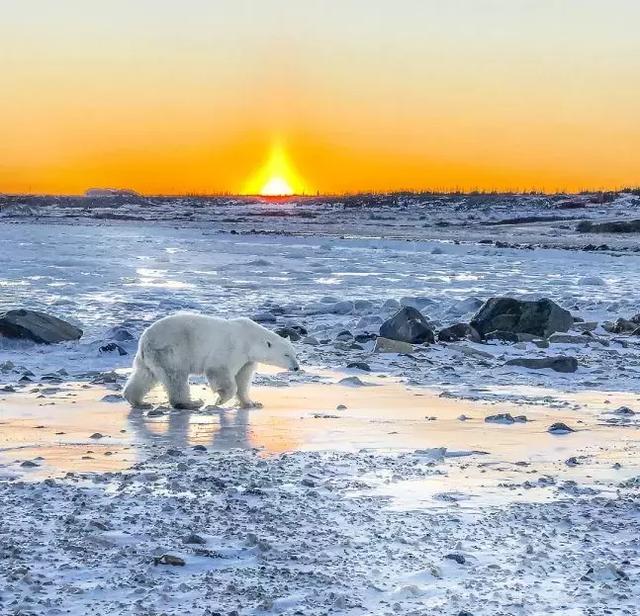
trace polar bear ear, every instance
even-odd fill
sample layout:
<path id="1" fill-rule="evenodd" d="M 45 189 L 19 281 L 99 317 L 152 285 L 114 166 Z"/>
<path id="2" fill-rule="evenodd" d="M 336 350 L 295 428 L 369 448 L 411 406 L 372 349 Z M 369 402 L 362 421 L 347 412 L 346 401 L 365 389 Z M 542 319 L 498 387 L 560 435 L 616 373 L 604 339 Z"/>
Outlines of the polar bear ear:
<path id="1" fill-rule="evenodd" d="M 272 347 L 272 343 L 270 341 L 266 341 L 267 346 L 270 348 Z"/>

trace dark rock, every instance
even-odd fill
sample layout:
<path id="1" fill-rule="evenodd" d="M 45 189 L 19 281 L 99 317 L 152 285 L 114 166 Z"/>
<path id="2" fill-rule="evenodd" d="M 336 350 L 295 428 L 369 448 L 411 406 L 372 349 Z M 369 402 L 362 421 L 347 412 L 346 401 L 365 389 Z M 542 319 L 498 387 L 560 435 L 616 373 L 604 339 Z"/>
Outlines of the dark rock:
<path id="1" fill-rule="evenodd" d="M 536 301 L 519 300 L 507 297 L 496 297 L 488 300 L 476 314 L 470 324 L 482 336 L 494 331 L 501 331 L 517 333 L 526 333 L 545 338 L 557 331 L 565 332 L 569 330 L 573 324 L 573 319 L 569 311 L 565 310 L 549 299 L 543 299 Z"/>
<path id="2" fill-rule="evenodd" d="M 631 333 L 635 331 L 638 327 L 638 325 L 632 321 L 622 318 L 618 318 L 615 322 L 612 328 L 610 328 L 610 332 L 618 334 L 623 333 Z"/>
<path id="3" fill-rule="evenodd" d="M 180 557 L 173 555 L 169 554 L 165 554 L 154 558 L 154 565 L 162 565 L 183 566 L 186 564 L 184 559 Z"/>
<path id="4" fill-rule="evenodd" d="M 533 358 L 517 358 L 506 361 L 505 365 L 519 366 L 531 369 L 544 369 L 549 368 L 557 372 L 566 373 L 571 373 L 576 371 L 578 367 L 578 362 L 574 357 L 568 356 L 555 356 L 557 357 Z"/>
<path id="5" fill-rule="evenodd" d="M 368 342 L 369 341 L 374 340 L 378 337 L 377 334 L 373 333 L 363 333 L 361 334 L 356 334 L 354 337 L 355 342 L 362 343 Z"/>
<path id="6" fill-rule="evenodd" d="M 30 340 L 37 343 L 50 344 L 79 339 L 83 333 L 81 329 L 61 319 L 41 312 L 24 309 L 17 309 L 0 313 L 0 336 Z"/>
<path id="7" fill-rule="evenodd" d="M 286 338 L 293 342 L 300 340 L 302 336 L 301 336 L 300 332 L 295 329 L 291 327 L 280 327 L 275 330 L 275 333 L 281 337 Z"/>
<path id="8" fill-rule="evenodd" d="M 509 425 L 515 423 L 527 423 L 527 416 L 521 415 L 514 417 L 509 413 L 499 413 L 501 414 L 492 415 L 485 417 L 485 422 L 505 424 Z"/>
<path id="9" fill-rule="evenodd" d="M 556 422 L 549 427 L 547 431 L 552 434 L 567 434 L 575 431 L 574 429 L 568 426 L 562 422 Z"/>
<path id="10" fill-rule="evenodd" d="M 354 361 L 356 362 L 351 362 L 347 364 L 347 368 L 353 368 L 368 372 L 372 371 L 371 370 L 371 368 L 366 362 L 358 361 Z"/>
<path id="11" fill-rule="evenodd" d="M 185 544 L 189 544 L 206 545 L 206 539 L 194 533 L 190 533 L 182 539 Z"/>
<path id="12" fill-rule="evenodd" d="M 380 329 L 380 336 L 389 339 L 413 344 L 430 343 L 435 343 L 434 331 L 427 320 L 417 309 L 410 306 L 405 306 L 398 311 L 395 315 L 383 323 Z"/>
<path id="13" fill-rule="evenodd" d="M 129 355 L 128 353 L 123 347 L 118 344 L 114 342 L 110 342 L 98 348 L 100 354 L 113 353 L 117 352 L 119 356 Z"/>
<path id="14" fill-rule="evenodd" d="M 201 445 L 196 445 L 192 447 L 193 451 L 197 451 L 206 452 L 207 450 L 207 448 L 205 446 Z"/>
<path id="15" fill-rule="evenodd" d="M 481 342 L 481 337 L 477 331 L 467 323 L 458 323 L 442 329 L 438 333 L 438 340 L 444 342 L 452 342 L 467 339 L 477 342 Z"/>
<path id="16" fill-rule="evenodd" d="M 444 558 L 447 559 L 453 560 L 459 564 L 465 564 L 466 560 L 466 559 L 463 554 L 455 553 L 445 554 Z"/>
<path id="17" fill-rule="evenodd" d="M 600 233 L 640 233 L 640 219 L 633 219 L 635 220 L 623 221 L 613 221 L 597 223 L 593 223 L 590 221 L 581 221 L 576 227 L 577 232 Z"/>

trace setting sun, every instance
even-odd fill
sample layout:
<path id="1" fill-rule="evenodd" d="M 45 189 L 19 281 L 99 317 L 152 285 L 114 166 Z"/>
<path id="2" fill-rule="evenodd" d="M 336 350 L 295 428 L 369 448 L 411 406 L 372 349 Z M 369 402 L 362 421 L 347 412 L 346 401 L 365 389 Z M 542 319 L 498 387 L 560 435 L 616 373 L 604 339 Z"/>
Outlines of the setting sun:
<path id="1" fill-rule="evenodd" d="M 290 161 L 282 145 L 276 143 L 272 148 L 267 162 L 246 182 L 242 193 L 266 196 L 288 196 L 296 194 L 304 194 L 309 192 L 308 187 Z"/>
<path id="2" fill-rule="evenodd" d="M 261 196 L 288 196 L 294 194 L 294 191 L 287 181 L 281 177 L 273 177 L 264 185 L 260 192 Z"/>

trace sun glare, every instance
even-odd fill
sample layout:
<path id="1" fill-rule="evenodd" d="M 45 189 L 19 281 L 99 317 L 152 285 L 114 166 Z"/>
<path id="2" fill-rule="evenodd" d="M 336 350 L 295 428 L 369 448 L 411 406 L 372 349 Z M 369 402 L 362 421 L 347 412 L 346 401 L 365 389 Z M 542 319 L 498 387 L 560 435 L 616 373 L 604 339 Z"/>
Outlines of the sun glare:
<path id="1" fill-rule="evenodd" d="M 289 160 L 283 147 L 276 144 L 272 148 L 269 158 L 264 166 L 257 171 L 246 183 L 243 190 L 244 194 L 259 195 L 267 197 L 275 197 L 297 195 L 308 193 L 308 188 Z"/>
<path id="2" fill-rule="evenodd" d="M 294 194 L 294 191 L 287 181 L 281 177 L 271 177 L 262 188 L 259 195 L 266 196 L 289 196 Z"/>

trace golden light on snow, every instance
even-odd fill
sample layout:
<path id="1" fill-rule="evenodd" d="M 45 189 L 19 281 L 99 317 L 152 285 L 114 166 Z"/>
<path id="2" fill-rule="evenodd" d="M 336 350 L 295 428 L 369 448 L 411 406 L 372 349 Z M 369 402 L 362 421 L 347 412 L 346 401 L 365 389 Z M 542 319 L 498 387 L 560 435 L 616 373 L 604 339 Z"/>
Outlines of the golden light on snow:
<path id="1" fill-rule="evenodd" d="M 299 195 L 307 193 L 308 189 L 305 183 L 289 159 L 282 145 L 277 144 L 272 147 L 267 163 L 246 182 L 243 192 L 247 194 L 255 195 L 257 194 L 268 197 Z"/>

